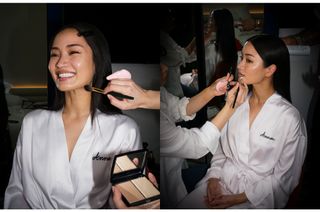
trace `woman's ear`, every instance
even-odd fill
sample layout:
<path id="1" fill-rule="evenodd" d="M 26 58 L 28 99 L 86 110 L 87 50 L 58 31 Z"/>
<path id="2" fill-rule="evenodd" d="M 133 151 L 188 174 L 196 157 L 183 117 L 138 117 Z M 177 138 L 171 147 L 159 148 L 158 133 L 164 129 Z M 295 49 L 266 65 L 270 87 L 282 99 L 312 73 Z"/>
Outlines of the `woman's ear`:
<path id="1" fill-rule="evenodd" d="M 277 66 L 274 64 L 271 65 L 266 68 L 266 75 L 267 77 L 271 77 L 277 69 Z"/>

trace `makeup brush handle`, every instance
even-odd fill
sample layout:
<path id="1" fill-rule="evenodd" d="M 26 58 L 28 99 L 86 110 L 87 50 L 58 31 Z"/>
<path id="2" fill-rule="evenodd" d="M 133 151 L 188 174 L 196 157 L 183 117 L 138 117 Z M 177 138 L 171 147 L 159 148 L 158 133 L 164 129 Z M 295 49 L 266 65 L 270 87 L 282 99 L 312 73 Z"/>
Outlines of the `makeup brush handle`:
<path id="1" fill-rule="evenodd" d="M 235 95 L 235 98 L 233 102 L 232 108 L 236 107 L 235 106 L 235 105 L 239 91 L 239 89 L 238 87 Z"/>
<path id="2" fill-rule="evenodd" d="M 93 87 L 92 88 L 93 90 L 97 92 L 102 93 L 104 92 L 104 90 L 99 88 Z"/>
<path id="3" fill-rule="evenodd" d="M 128 99 L 133 100 L 134 98 L 135 97 L 125 95 L 117 92 L 112 91 L 107 94 L 109 94 L 113 96 L 118 99 L 122 100 L 123 99 Z"/>

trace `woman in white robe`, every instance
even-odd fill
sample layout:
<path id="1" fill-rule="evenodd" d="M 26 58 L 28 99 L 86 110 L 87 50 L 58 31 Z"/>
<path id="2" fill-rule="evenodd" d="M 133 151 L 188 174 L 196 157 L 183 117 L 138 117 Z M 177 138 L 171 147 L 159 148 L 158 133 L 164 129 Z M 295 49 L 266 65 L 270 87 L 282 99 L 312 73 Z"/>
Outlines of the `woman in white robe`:
<path id="1" fill-rule="evenodd" d="M 238 67 L 240 81 L 253 86 L 252 91 L 243 104 L 236 111 L 225 126 L 221 133 L 221 140 L 219 148 L 212 158 L 211 167 L 193 192 L 183 200 L 179 207 L 188 208 L 284 208 L 292 191 L 298 185 L 305 157 L 307 145 L 307 135 L 304 121 L 296 108 L 290 104 L 289 75 L 289 53 L 284 43 L 278 38 L 266 35 L 258 35 L 248 40 L 242 51 L 242 59 Z"/>
<path id="2" fill-rule="evenodd" d="M 13 166 L 9 183 L 5 193 L 4 208 L 40 208 L 44 209 L 57 208 L 91 208 L 112 207 L 112 200 L 108 205 L 111 195 L 110 175 L 113 157 L 117 154 L 141 148 L 139 129 L 133 120 L 123 115 L 107 101 L 107 97 L 99 94 L 93 94 L 85 90 L 84 86 L 88 84 L 97 87 L 106 87 L 107 83 L 105 77 L 112 73 L 108 45 L 102 33 L 92 25 L 86 24 L 73 24 L 63 28 L 55 35 L 50 51 L 50 59 L 48 67 L 57 88 L 56 93 L 55 103 L 51 110 L 37 110 L 30 113 L 25 116 L 19 136 L 14 156 Z"/>
<path id="3" fill-rule="evenodd" d="M 238 84 L 230 90 L 230 94 L 225 105 L 215 118 L 205 123 L 201 128 L 186 129 L 175 125 L 180 120 L 191 120 L 195 117 L 195 113 L 199 110 L 214 97 L 226 93 L 227 81 L 234 79 L 228 74 L 227 76 L 219 79 L 191 99 L 184 97 L 180 99 L 170 93 L 163 87 L 160 88 L 161 95 L 160 126 L 160 166 L 161 174 L 160 178 L 161 184 L 161 208 L 175 208 L 180 201 L 187 195 L 187 191 L 181 176 L 181 172 L 184 160 L 187 158 L 192 159 L 198 159 L 210 152 L 214 155 L 218 146 L 220 131 L 233 113 L 236 107 L 243 102 L 247 92 L 247 88 Z M 234 94 L 239 87 L 239 93 L 235 107 L 233 109 Z M 221 90 L 215 90 L 218 83 L 222 85 Z M 165 66 L 162 66 L 164 72 Z M 162 76 L 166 74 L 162 72 Z"/>

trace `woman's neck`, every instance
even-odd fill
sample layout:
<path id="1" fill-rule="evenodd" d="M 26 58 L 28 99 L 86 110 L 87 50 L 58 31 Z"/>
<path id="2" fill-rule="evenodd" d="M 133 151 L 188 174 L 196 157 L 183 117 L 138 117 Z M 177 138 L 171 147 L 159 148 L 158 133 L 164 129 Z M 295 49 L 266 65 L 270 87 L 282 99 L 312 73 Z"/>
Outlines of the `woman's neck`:
<path id="1" fill-rule="evenodd" d="M 267 84 L 261 84 L 259 85 L 255 85 L 254 84 L 251 98 L 252 102 L 253 102 L 260 105 L 260 104 L 264 104 L 267 100 L 275 91 L 273 85 Z"/>
<path id="2" fill-rule="evenodd" d="M 73 117 L 77 117 L 86 116 L 90 114 L 91 100 L 91 93 L 83 90 L 79 91 L 75 90 L 75 91 L 66 92 L 65 95 L 65 102 L 63 114 L 67 114 Z"/>

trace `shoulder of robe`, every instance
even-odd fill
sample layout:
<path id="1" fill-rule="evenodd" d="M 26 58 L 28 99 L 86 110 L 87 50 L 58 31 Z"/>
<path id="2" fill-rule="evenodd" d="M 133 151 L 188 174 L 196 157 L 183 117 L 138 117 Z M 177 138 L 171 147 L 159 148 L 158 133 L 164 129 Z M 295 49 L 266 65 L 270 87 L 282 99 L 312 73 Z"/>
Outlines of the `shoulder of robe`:
<path id="1" fill-rule="evenodd" d="M 117 126 L 115 127 L 120 127 L 126 129 L 138 128 L 138 126 L 136 122 L 133 119 L 126 115 L 119 114 L 111 115 L 103 113 L 99 111 L 98 110 L 96 118 L 99 120 L 100 124 L 104 125 L 105 122 L 105 126 L 110 126 L 110 123 L 112 123 Z"/>
<path id="2" fill-rule="evenodd" d="M 281 101 L 278 102 L 277 107 L 279 107 L 280 111 L 281 111 L 282 115 L 285 115 L 289 117 L 294 121 L 298 121 L 298 123 L 301 119 L 301 115 L 297 108 L 294 106 L 284 98 L 280 96 L 281 100 Z"/>
<path id="3" fill-rule="evenodd" d="M 41 120 L 45 120 L 46 118 L 50 116 L 50 114 L 57 112 L 55 111 L 45 110 L 41 109 L 37 109 L 37 110 L 30 111 L 30 112 L 26 114 L 23 120 L 25 122 L 35 121 L 37 122 Z"/>

